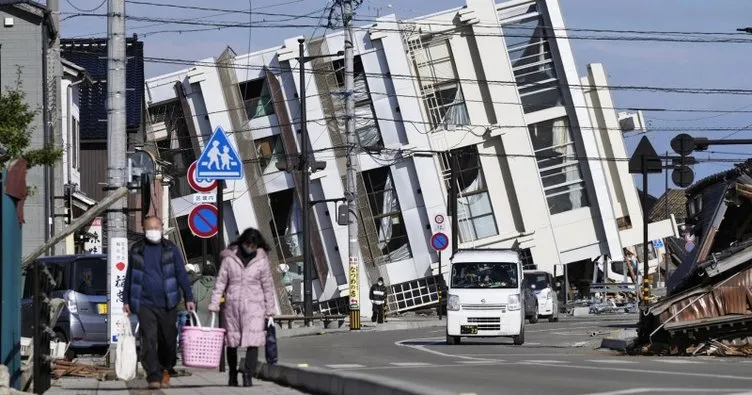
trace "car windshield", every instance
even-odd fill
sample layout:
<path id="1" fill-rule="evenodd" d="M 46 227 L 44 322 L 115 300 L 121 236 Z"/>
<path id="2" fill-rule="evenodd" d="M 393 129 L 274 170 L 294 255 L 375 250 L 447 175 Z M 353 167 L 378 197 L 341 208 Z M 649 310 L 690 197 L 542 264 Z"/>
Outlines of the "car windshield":
<path id="1" fill-rule="evenodd" d="M 78 292 L 87 295 L 107 295 L 107 261 L 104 259 L 92 259 L 84 258 L 76 261 L 74 265 L 73 289 Z"/>
<path id="2" fill-rule="evenodd" d="M 548 276 L 544 273 L 525 273 L 524 276 L 529 288 L 536 290 L 542 290 L 551 286 L 550 282 L 549 284 Z"/>
<path id="3" fill-rule="evenodd" d="M 452 268 L 451 287 L 468 289 L 479 288 L 518 288 L 518 267 L 517 263 L 478 263 L 464 262 L 462 263 L 453 263 Z"/>

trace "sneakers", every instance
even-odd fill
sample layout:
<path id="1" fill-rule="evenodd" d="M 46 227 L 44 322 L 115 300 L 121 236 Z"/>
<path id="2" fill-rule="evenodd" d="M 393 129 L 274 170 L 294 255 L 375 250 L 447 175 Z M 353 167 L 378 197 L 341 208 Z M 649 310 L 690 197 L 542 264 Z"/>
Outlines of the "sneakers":
<path id="1" fill-rule="evenodd" d="M 162 379 L 160 385 L 161 383 L 161 388 L 170 388 L 170 372 L 167 370 L 163 370 Z"/>
<path id="2" fill-rule="evenodd" d="M 148 388 L 151 389 L 158 389 L 162 388 L 161 383 L 162 382 L 152 382 L 148 383 Z"/>

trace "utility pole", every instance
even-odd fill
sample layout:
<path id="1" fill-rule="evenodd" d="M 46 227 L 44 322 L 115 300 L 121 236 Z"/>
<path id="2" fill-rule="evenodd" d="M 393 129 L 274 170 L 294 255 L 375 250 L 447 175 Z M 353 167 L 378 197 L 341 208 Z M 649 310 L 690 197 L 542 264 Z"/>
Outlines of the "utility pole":
<path id="1" fill-rule="evenodd" d="M 313 258 L 311 254 L 310 237 L 310 212 L 312 204 L 310 200 L 310 173 L 326 169 L 326 162 L 311 160 L 309 149 L 309 139 L 307 127 L 305 63 L 312 60 L 342 55 L 340 53 L 333 55 L 327 55 L 305 56 L 305 38 L 299 38 L 299 78 L 300 112 L 300 143 L 301 147 L 298 162 L 291 167 L 286 161 L 278 161 L 275 166 L 282 171 L 298 171 L 302 172 L 301 188 L 300 193 L 303 235 L 302 240 L 302 251 L 304 270 L 304 295 L 303 308 L 305 325 L 309 326 L 313 323 L 310 319 L 313 315 L 313 300 L 312 285 L 314 270 Z"/>
<path id="2" fill-rule="evenodd" d="M 49 114 L 49 128 L 50 144 L 56 148 L 68 149 L 63 146 L 62 131 L 60 94 L 62 86 L 62 72 L 60 50 L 60 11 L 59 0 L 47 0 L 47 5 L 50 11 L 50 17 L 57 31 L 48 54 L 49 58 L 48 64 L 49 72 L 47 81 L 49 88 L 48 108 Z M 51 221 L 50 238 L 65 227 L 66 210 L 65 181 L 62 162 L 58 162 L 52 165 L 49 195 L 51 202 Z M 66 254 L 71 252 L 66 251 L 65 243 L 52 246 L 52 254 Z M 69 146 L 72 141 L 68 141 Z"/>
<path id="3" fill-rule="evenodd" d="M 345 52 L 344 56 L 346 112 L 346 143 L 347 147 L 346 168 L 346 194 L 349 215 L 348 230 L 348 246 L 350 310 L 350 330 L 357 330 L 361 329 L 360 314 L 360 286 L 359 275 L 360 271 L 359 254 L 357 208 L 356 168 L 354 163 L 355 157 L 355 149 L 357 142 L 355 134 L 354 92 L 354 65 L 352 20 L 353 10 L 352 0 L 344 0 L 343 7 L 343 23 L 345 30 Z"/>
<path id="4" fill-rule="evenodd" d="M 124 0 L 108 0 L 108 24 L 107 119 L 107 145 L 108 165 L 107 174 L 108 184 L 106 188 L 108 195 L 113 194 L 117 189 L 126 185 L 126 154 L 127 144 L 125 110 L 126 78 L 125 5 Z M 123 263 L 120 267 L 126 268 L 128 264 L 128 246 L 125 208 L 127 200 L 122 198 L 113 203 L 107 215 L 108 295 L 108 331 L 110 342 L 110 356 L 114 350 L 118 332 L 118 324 L 124 321 L 129 325 L 127 317 L 123 320 L 122 304 L 121 293 L 112 288 L 114 277 L 119 274 L 113 271 L 116 264 Z"/>

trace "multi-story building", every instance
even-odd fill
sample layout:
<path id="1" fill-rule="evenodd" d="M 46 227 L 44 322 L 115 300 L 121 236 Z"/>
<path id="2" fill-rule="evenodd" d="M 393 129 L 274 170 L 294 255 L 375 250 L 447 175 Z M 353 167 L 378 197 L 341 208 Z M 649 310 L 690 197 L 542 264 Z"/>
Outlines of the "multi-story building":
<path id="1" fill-rule="evenodd" d="M 494 2 L 490 0 L 466 0 L 466 6 L 406 21 L 392 15 L 377 18 L 371 26 L 355 29 L 355 99 L 358 177 L 357 182 L 361 259 L 361 296 L 380 275 L 390 286 L 390 309 L 399 311 L 435 304 L 439 256 L 428 244 L 438 214 L 446 216 L 451 156 L 457 160 L 459 244 L 461 248 L 517 248 L 526 266 L 551 271 L 566 263 L 571 276 L 588 277 L 596 264 L 622 260 L 622 249 L 641 243 L 642 214 L 632 176 L 628 172 L 622 130 L 640 125 L 642 116 L 616 113 L 601 64 L 589 65 L 587 77 L 579 77 L 557 0 Z M 244 180 L 224 183 L 225 237 L 228 241 L 245 227 L 257 227 L 276 247 L 273 258 L 280 268 L 276 280 L 283 300 L 285 287 L 297 301 L 302 270 L 300 247 L 300 174 L 280 172 L 274 163 L 300 154 L 298 38 L 291 38 L 275 48 L 240 56 L 228 49 L 217 58 L 206 59 L 189 68 L 146 80 L 147 102 L 152 119 L 149 135 L 174 167 L 178 185 L 171 190 L 172 206 L 189 260 L 203 260 L 217 246 L 194 239 L 185 221 L 193 202 L 184 174 L 216 127 L 223 126 L 245 161 Z M 312 174 L 310 200 L 342 199 L 345 162 L 343 58 L 337 56 L 309 61 L 305 80 L 310 147 L 316 160 L 328 163 L 325 169 Z M 315 269 L 314 292 L 322 312 L 347 305 L 347 228 L 336 223 L 336 203 L 315 204 L 312 216 L 316 226 L 311 238 Z M 305 47 L 308 55 L 335 54 L 345 46 L 342 32 L 308 40 Z M 651 240 L 675 233 L 671 220 L 649 225 Z M 370 304 L 362 296 L 363 314 L 370 314 Z M 441 254 L 446 270 L 449 254 Z"/>

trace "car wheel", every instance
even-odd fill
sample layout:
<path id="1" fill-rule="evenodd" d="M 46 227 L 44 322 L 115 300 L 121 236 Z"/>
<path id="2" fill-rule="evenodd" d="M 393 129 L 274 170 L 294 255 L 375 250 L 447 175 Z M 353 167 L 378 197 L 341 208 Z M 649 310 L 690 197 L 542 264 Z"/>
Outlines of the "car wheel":
<path id="1" fill-rule="evenodd" d="M 523 345 L 525 340 L 524 335 L 524 329 L 522 329 L 519 335 L 513 337 L 513 341 L 514 345 Z"/>
<path id="2" fill-rule="evenodd" d="M 449 345 L 458 345 L 461 343 L 460 338 L 459 336 L 451 336 L 447 334 L 446 337 L 446 344 Z"/>
<path id="3" fill-rule="evenodd" d="M 538 306 L 536 303 L 533 314 L 529 319 L 529 323 L 534 324 L 538 322 L 539 321 L 538 310 Z"/>

